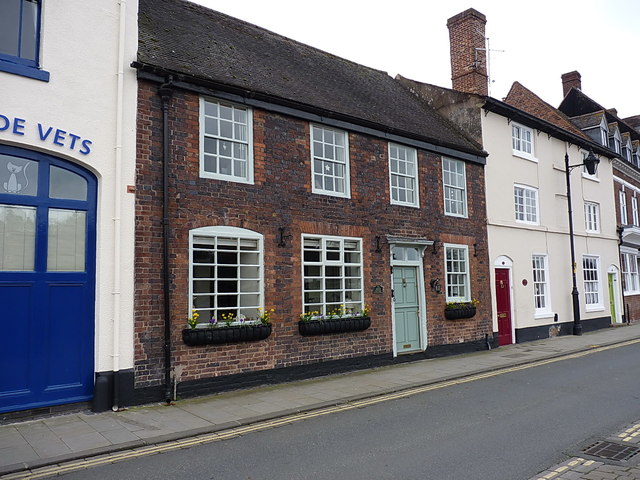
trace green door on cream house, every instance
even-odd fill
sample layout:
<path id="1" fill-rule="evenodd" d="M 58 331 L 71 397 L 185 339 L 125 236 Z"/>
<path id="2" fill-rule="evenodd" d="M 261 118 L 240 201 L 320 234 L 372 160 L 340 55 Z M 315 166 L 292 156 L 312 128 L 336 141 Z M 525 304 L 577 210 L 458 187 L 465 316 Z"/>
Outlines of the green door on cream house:
<path id="1" fill-rule="evenodd" d="M 420 308 L 418 290 L 417 267 L 411 266 L 393 266 L 393 288 L 396 350 L 397 354 L 419 350 L 420 346 Z"/>

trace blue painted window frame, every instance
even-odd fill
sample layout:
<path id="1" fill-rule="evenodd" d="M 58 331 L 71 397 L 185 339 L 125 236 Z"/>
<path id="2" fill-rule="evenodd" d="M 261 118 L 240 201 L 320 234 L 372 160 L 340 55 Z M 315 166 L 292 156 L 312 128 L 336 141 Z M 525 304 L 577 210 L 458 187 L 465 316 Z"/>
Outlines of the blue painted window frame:
<path id="1" fill-rule="evenodd" d="M 47 82 L 49 81 L 50 75 L 48 71 L 40 70 L 39 65 L 41 26 L 42 0 L 33 0 L 37 6 L 37 20 L 35 44 L 35 60 L 33 60 L 17 56 L 0 53 L 0 71 L 23 76 Z M 23 8 L 25 0 L 20 0 L 20 9 L 19 18 L 16 20 L 21 27 L 22 24 Z M 18 34 L 18 43 L 20 46 L 21 37 L 20 28 Z"/>

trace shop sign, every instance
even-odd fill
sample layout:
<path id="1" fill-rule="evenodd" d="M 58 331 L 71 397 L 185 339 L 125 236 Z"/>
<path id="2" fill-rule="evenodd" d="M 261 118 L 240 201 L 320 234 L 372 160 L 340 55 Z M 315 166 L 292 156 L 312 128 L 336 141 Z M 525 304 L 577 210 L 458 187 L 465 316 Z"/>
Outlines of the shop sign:
<path id="1" fill-rule="evenodd" d="M 82 155 L 87 155 L 91 153 L 91 146 L 93 142 L 78 135 L 56 127 L 40 123 L 31 124 L 24 119 L 16 117 L 11 118 L 4 115 L 0 114 L 0 132 L 8 132 L 18 136 L 24 136 L 29 132 L 36 135 L 37 140 L 46 143 L 51 143 L 55 145 L 65 147 L 70 150 L 75 151 Z"/>

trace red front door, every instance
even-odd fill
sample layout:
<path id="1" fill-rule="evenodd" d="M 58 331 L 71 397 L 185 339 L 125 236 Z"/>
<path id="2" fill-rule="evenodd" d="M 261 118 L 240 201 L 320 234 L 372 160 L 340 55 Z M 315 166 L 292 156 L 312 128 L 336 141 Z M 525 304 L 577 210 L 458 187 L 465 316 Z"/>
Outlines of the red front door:
<path id="1" fill-rule="evenodd" d="M 509 278 L 509 269 L 503 269 L 499 268 L 495 270 L 496 300 L 497 309 L 499 345 L 507 345 L 513 343 L 511 318 L 511 294 Z"/>

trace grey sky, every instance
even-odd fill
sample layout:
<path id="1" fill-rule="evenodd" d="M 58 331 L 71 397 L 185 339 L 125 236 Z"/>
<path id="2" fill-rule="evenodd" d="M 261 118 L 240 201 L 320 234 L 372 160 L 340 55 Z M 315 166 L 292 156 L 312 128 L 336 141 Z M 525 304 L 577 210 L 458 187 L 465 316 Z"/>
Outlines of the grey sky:
<path id="1" fill-rule="evenodd" d="M 303 2 L 296 0 L 195 0 L 200 4 L 247 21 L 312 46 L 368 66 L 428 83 L 450 87 L 449 44 L 446 22 L 448 18 L 472 6 L 487 16 L 486 33 L 490 40 L 490 49 L 500 50 L 491 53 L 491 96 L 503 99 L 513 82 L 517 80 L 553 106 L 558 106 L 562 98 L 560 74 L 574 70 L 581 72 L 583 91 L 606 108 L 617 108 L 621 118 L 640 114 L 640 95 L 633 89 L 640 77 L 640 62 L 635 54 L 640 44 L 640 2 L 632 0 L 554 0 L 540 0 L 536 2 L 509 2 L 493 0 L 449 0 L 445 2 L 398 0 L 393 1 L 327 0 L 320 2 Z"/>

